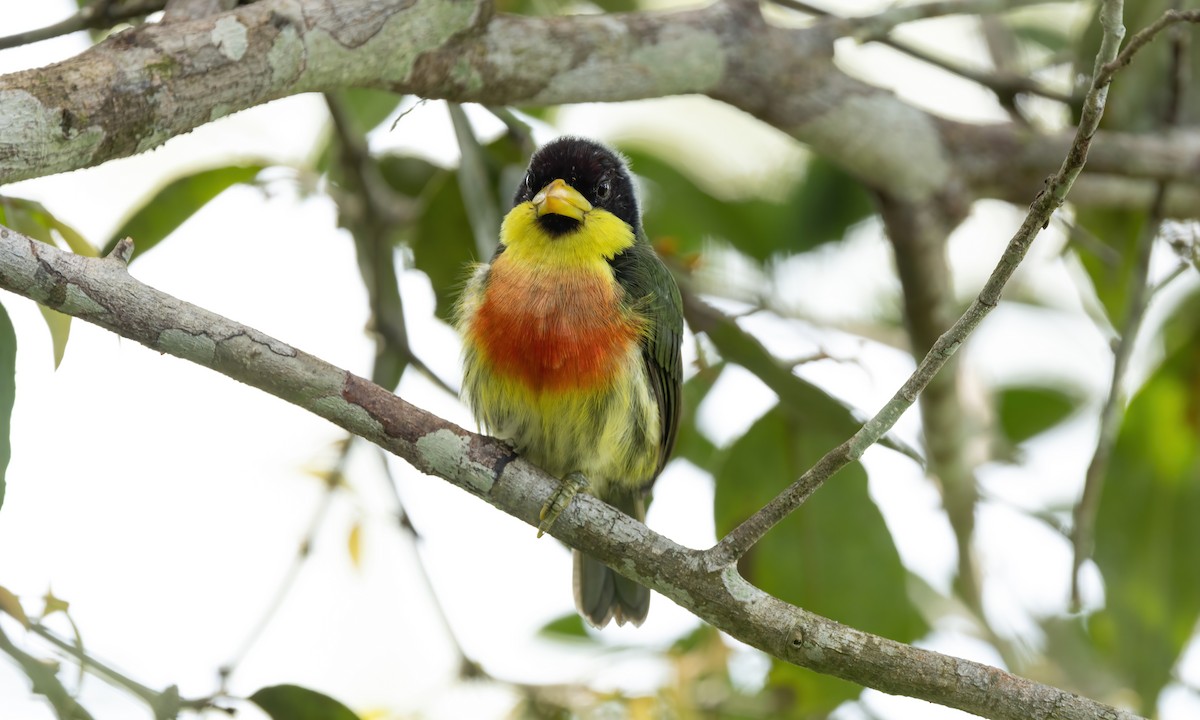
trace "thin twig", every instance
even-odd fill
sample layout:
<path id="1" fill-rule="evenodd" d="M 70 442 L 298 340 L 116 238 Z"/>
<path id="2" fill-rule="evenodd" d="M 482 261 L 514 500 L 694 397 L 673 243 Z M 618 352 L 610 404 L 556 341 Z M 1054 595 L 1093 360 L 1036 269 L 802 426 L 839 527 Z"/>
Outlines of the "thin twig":
<path id="1" fill-rule="evenodd" d="M 952 15 L 977 15 L 1007 11 L 1022 7 L 1047 4 L 1058 0 L 942 0 L 909 5 L 899 5 L 871 15 L 841 18 L 833 23 L 833 27 L 838 29 L 840 35 L 850 35 L 862 41 L 880 40 L 898 26 L 916 21 Z"/>
<path id="2" fill-rule="evenodd" d="M 500 213 L 491 188 L 483 150 L 461 105 L 454 103 L 447 104 L 461 156 L 458 173 L 460 186 L 469 222 L 475 237 L 477 256 L 482 259 L 492 255 L 500 228 Z"/>
<path id="3" fill-rule="evenodd" d="M 60 717 L 68 717 L 74 720 L 93 720 L 92 715 L 80 705 L 59 679 L 55 668 L 34 655 L 26 652 L 14 644 L 0 626 L 0 652 L 9 656 L 26 674 L 32 684 L 32 691 L 45 697 Z"/>
<path id="4" fill-rule="evenodd" d="M 39 621 L 30 624 L 30 631 L 42 638 L 79 663 L 82 669 L 112 685 L 137 697 L 148 705 L 155 713 L 156 717 L 174 716 L 178 710 L 187 709 L 198 711 L 210 708 L 222 709 L 215 706 L 218 695 L 189 699 L 181 698 L 173 687 L 163 691 L 157 691 L 133 679 L 91 655 L 85 653 L 75 644 L 59 636 Z"/>
<path id="5" fill-rule="evenodd" d="M 433 584 L 427 567 L 420 551 L 421 537 L 412 523 L 401 496 L 396 478 L 388 462 L 389 453 L 377 447 L 379 457 L 397 506 L 397 514 L 398 525 L 402 533 L 406 535 L 412 543 L 417 564 L 418 572 L 433 603 L 444 630 L 459 658 L 459 678 L 477 678 L 488 676 L 480 663 L 469 656 L 455 633 L 445 609 Z"/>
<path id="6" fill-rule="evenodd" d="M 177 356 L 286 400 L 388 450 L 409 462 L 416 470 L 438 476 L 532 526 L 556 486 L 558 481 L 519 457 L 501 441 L 471 433 L 410 404 L 385 389 L 260 332 L 149 287 L 129 275 L 121 248 L 105 259 L 71 254 L 0 227 L 0 286 L 102 327 L 161 352 Z M 916 697 L 997 720 L 1022 720 L 1045 715 L 1049 707 L 1060 720 L 1135 720 L 1137 715 L 976 662 L 948 656 L 857 630 L 770 596 L 739 576 L 734 567 L 707 572 L 708 553 L 681 547 L 598 499 L 581 493 L 553 527 L 554 536 L 663 594 L 718 629 L 780 660 L 892 694 Z M 78 290 L 63 296 L 63 284 Z M 1051 207 L 1052 199 L 1037 201 Z"/>
<path id="7" fill-rule="evenodd" d="M 26 45 L 84 30 L 108 29 L 123 21 L 147 15 L 164 8 L 165 0 L 148 0 L 143 2 L 126 4 L 107 0 L 97 0 L 79 9 L 75 14 L 51 25 L 14 34 L 0 38 L 0 50 Z"/>
<path id="8" fill-rule="evenodd" d="M 1160 180 L 1156 185 L 1154 198 L 1146 221 L 1138 239 L 1138 251 L 1128 290 L 1123 326 L 1114 350 L 1114 361 L 1109 391 L 1101 413 L 1097 444 L 1085 475 L 1084 487 L 1074 511 L 1074 521 L 1071 536 L 1073 555 L 1071 594 L 1072 606 L 1081 607 L 1080 569 L 1093 552 L 1096 519 L 1111 457 L 1122 424 L 1127 397 L 1125 378 L 1140 329 L 1152 295 L 1149 281 L 1151 254 L 1165 217 L 1166 196 L 1170 184 Z M 1163 127 L 1165 132 L 1178 124 L 1183 103 L 1186 61 L 1182 39 L 1177 36 L 1172 38 L 1169 76 L 1171 80 Z M 1173 10 L 1131 39 L 1130 47 L 1142 47 L 1155 33 L 1183 19 Z M 1116 67 L 1125 67 L 1127 60 Z"/>
<path id="9" fill-rule="evenodd" d="M 1054 211 L 1061 206 L 1085 163 L 1092 138 L 1099 126 L 1113 72 L 1104 70 L 1117 56 L 1124 29 L 1122 20 L 1123 0 L 1106 0 L 1100 8 L 1101 22 L 1104 32 L 1091 86 L 1086 96 L 1075 138 L 1060 168 L 1034 200 L 1024 221 L 1009 243 L 999 262 L 978 296 L 964 314 L 935 343 L 909 378 L 888 403 L 852 437 L 828 453 L 791 485 L 706 552 L 706 566 L 713 571 L 729 566 L 744 554 L 771 528 L 801 505 L 827 479 L 843 467 L 861 457 L 863 452 L 886 434 L 979 324 L 998 304 L 1004 287 L 1013 274 L 1041 229 L 1047 226 Z"/>
<path id="10" fill-rule="evenodd" d="M 310 519 L 308 526 L 298 546 L 290 566 L 278 586 L 272 598 L 236 652 L 219 670 L 221 693 L 225 692 L 230 678 L 250 651 L 256 644 L 271 621 L 276 615 L 293 588 L 301 570 L 310 556 L 317 534 L 324 523 L 325 518 L 332 505 L 333 497 L 338 489 L 353 441 L 352 435 L 342 442 L 337 459 L 326 480 L 324 492 Z"/>
<path id="11" fill-rule="evenodd" d="M 491 114 L 505 124 L 508 134 L 516 140 L 523 153 L 527 156 L 532 155 L 536 149 L 536 143 L 533 138 L 531 126 L 522 120 L 509 108 L 502 106 L 482 106 Z"/>
<path id="12" fill-rule="evenodd" d="M 457 397 L 457 391 L 417 356 L 410 345 L 400 292 L 399 275 L 393 256 L 391 232 L 410 223 L 424 210 L 424 204 L 395 191 L 387 181 L 368 149 L 360 127 L 355 129 L 341 95 L 326 92 L 325 97 L 332 120 L 343 168 L 351 185 L 351 197 L 334 196 L 346 225 L 352 229 L 361 272 L 368 291 L 373 328 L 376 334 L 377 346 L 374 380 L 382 382 L 380 359 L 388 356 L 414 368 L 447 393 Z M 394 384 L 400 377 L 387 377 L 385 384 Z"/>
<path id="13" fill-rule="evenodd" d="M 902 23 L 955 13 L 978 12 L 965 7 L 971 3 L 934 3 L 896 8 L 873 16 L 857 17 L 843 17 L 800 0 L 772 0 L 775 4 L 826 19 L 830 33 L 836 37 L 851 35 L 863 42 L 878 42 L 919 60 L 988 88 L 1004 102 L 1019 94 L 1036 95 L 1067 104 L 1075 103 L 1079 97 L 1050 88 L 1027 77 L 1004 72 L 992 73 L 963 66 L 910 43 L 890 36 L 887 31 Z M 979 4 L 989 7 L 996 6 L 996 2 L 983 2 Z M 1045 0 L 1040 3 L 1035 0 L 1018 4 L 1044 4 Z M 952 11 L 947 6 L 965 8 Z M 1013 4 L 999 9 L 1007 9 L 1018 5 Z M 943 11 L 933 13 L 934 6 Z M 870 31 L 863 35 L 863 28 Z"/>

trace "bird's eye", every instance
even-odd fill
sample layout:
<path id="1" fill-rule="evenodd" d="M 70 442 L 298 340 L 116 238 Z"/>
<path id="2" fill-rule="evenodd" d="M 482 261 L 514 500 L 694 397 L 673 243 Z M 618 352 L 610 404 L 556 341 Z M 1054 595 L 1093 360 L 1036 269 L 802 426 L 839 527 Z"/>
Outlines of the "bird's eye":
<path id="1" fill-rule="evenodd" d="M 597 199 L 601 201 L 607 200 L 611 193 L 611 184 L 609 180 L 605 179 L 599 182 L 595 190 Z"/>

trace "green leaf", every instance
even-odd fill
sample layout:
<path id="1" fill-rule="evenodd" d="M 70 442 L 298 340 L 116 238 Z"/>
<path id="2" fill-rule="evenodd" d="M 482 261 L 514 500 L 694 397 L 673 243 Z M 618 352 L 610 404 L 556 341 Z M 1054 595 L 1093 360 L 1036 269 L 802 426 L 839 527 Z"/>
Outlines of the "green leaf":
<path id="1" fill-rule="evenodd" d="M 16 338 L 15 331 L 4 306 L 0 303 L 0 508 L 2 508 L 6 489 L 6 472 L 11 456 L 11 415 L 15 400 L 15 372 Z"/>
<path id="2" fill-rule="evenodd" d="M 30 621 L 22 606 L 18 597 L 5 587 L 0 586 L 0 611 L 9 615 L 19 621 L 27 631 L 30 627 Z"/>
<path id="3" fill-rule="evenodd" d="M 701 468 L 710 468 L 717 451 L 712 442 L 700 432 L 696 424 L 696 412 L 722 372 L 724 364 L 720 363 L 702 369 L 684 383 L 682 391 L 682 409 L 673 457 L 685 458 Z"/>
<path id="4" fill-rule="evenodd" d="M 841 240 L 852 225 L 871 216 L 875 207 L 863 184 L 822 157 L 814 155 L 809 159 L 803 179 L 790 194 L 786 205 L 789 209 L 783 229 L 783 235 L 795 239 L 788 249 L 793 251 L 808 250 L 824 243 Z"/>
<path id="5" fill-rule="evenodd" d="M 1106 606 L 1090 623 L 1093 640 L 1140 697 L 1142 714 L 1150 715 L 1200 617 L 1200 579 L 1195 554 L 1200 542 L 1200 426 L 1200 296 L 1194 296 L 1177 311 L 1166 332 L 1167 357 L 1129 404 L 1107 471 L 1096 523 L 1095 560 L 1106 582 Z"/>
<path id="6" fill-rule="evenodd" d="M 277 685 L 260 689 L 247 699 L 256 704 L 274 720 L 360 720 L 358 716 L 341 703 L 321 693 L 294 685 Z"/>
<path id="7" fill-rule="evenodd" d="M 762 260 L 776 250 L 784 238 L 776 231 L 783 216 L 783 205 L 760 200 L 736 201 L 714 197 L 668 161 L 649 152 L 623 147 L 622 151 L 629 158 L 633 171 L 646 180 L 648 185 L 643 211 L 643 225 L 650 239 L 672 238 L 676 241 L 681 253 L 694 253 L 702 250 L 706 241 L 712 238 L 724 239 L 751 257 Z"/>
<path id="8" fill-rule="evenodd" d="M 1161 36 L 1141 49 L 1135 61 L 1121 71 L 1119 82 L 1114 82 L 1109 90 L 1101 127 L 1106 129 L 1139 132 L 1161 132 L 1164 118 L 1173 92 L 1171 78 L 1173 43 Z M 1123 22 L 1131 33 L 1156 21 L 1169 9 L 1180 6 L 1175 0 L 1140 0 L 1125 4 Z M 1090 78 L 1096 53 L 1101 40 L 1100 13 L 1091 13 L 1091 20 L 1079 42 L 1072 43 L 1075 53 L 1075 73 Z M 1190 91 L 1190 87 L 1182 93 L 1180 126 L 1190 126 L 1200 122 L 1200 94 Z M 1183 77 L 1200 77 L 1200 53 L 1184 52 Z M 1195 3 L 1188 0 L 1182 6 L 1196 8 Z"/>
<path id="9" fill-rule="evenodd" d="M 1115 327 L 1122 327 L 1127 306 L 1127 298 L 1136 260 L 1138 241 L 1147 218 L 1147 212 L 1104 208 L 1080 208 L 1076 215 L 1077 227 L 1071 232 L 1079 258 L 1087 273 L 1110 322 Z"/>
<path id="10" fill-rule="evenodd" d="M 221 167 L 203 170 L 175 179 L 142 201 L 114 234 L 106 242 L 102 252 L 106 255 L 112 251 L 118 241 L 126 237 L 133 238 L 136 257 L 153 248 L 209 202 L 234 184 L 252 184 L 264 165 L 252 164 Z"/>
<path id="11" fill-rule="evenodd" d="M 769 532 L 740 562 L 740 571 L 751 582 L 776 597 L 860 629 L 903 642 L 911 642 L 926 631 L 926 625 L 909 600 L 906 589 L 907 576 L 881 514 L 868 496 L 866 473 L 855 463 L 835 475 L 803 506 Z M 777 494 L 845 437 L 829 428 L 829 419 L 808 411 L 791 413 L 776 405 L 731 446 L 717 472 L 714 511 L 718 535 L 724 535 Z M 793 690 L 793 717 L 822 715 L 862 691 L 857 685 L 775 661 L 771 674 L 771 684 Z"/>
<path id="12" fill-rule="evenodd" d="M 406 96 L 386 91 L 362 88 L 344 88 L 327 95 L 331 102 L 336 102 L 348 121 L 350 132 L 360 135 L 364 135 L 372 130 L 389 117 L 398 106 L 405 101 Z M 321 134 L 313 154 L 313 166 L 320 173 L 330 172 L 334 170 L 331 164 L 335 159 L 340 143 L 338 132 L 331 124 L 330 130 Z"/>
<path id="13" fill-rule="evenodd" d="M 77 231 L 67 224 L 59 220 L 40 203 L 20 198 L 0 197 L 0 222 L 29 237 L 53 246 L 59 246 L 55 232 L 74 253 L 95 257 L 98 252 Z M 72 318 L 45 306 L 38 305 L 51 335 L 56 370 L 61 364 L 69 337 Z"/>
<path id="14" fill-rule="evenodd" d="M 997 393 L 997 405 L 1001 427 L 1008 440 L 1014 444 L 1022 442 L 1059 424 L 1073 413 L 1083 401 L 1081 393 L 1070 388 L 1039 386 L 1006 387 Z"/>
<path id="15" fill-rule="evenodd" d="M 873 211 L 872 202 L 862 185 L 847 174 L 819 157 L 810 158 L 804 178 L 792 186 L 782 203 L 759 199 L 733 200 L 713 196 L 669 160 L 644 150 L 623 148 L 635 172 L 649 182 L 649 191 L 644 214 L 644 225 L 649 238 L 674 238 L 683 253 L 700 252 L 706 239 L 719 237 L 755 260 L 762 262 L 775 256 L 808 251 L 821 244 L 841 239 L 852 224 L 869 216 Z"/>
<path id="16" fill-rule="evenodd" d="M 572 612 L 552 620 L 539 629 L 538 634 L 551 639 L 577 641 L 584 640 L 593 641 L 592 636 L 588 634 L 581 618 L 578 613 Z"/>
<path id="17" fill-rule="evenodd" d="M 374 89 L 349 87 L 338 92 L 353 125 L 353 130 L 360 134 L 368 133 L 389 117 L 408 96 L 392 92 Z"/>
<path id="18" fill-rule="evenodd" d="M 471 262 L 477 260 L 474 239 L 466 214 L 456 174 L 416 158 L 391 156 L 382 159 L 381 168 L 393 187 L 412 196 L 421 198 L 422 208 L 420 215 L 405 234 L 405 239 L 412 249 L 414 265 L 430 278 L 436 297 L 436 315 L 443 320 L 451 320 L 458 294 L 469 274 Z"/>
<path id="19" fill-rule="evenodd" d="M 69 691 L 64 687 L 57 675 L 58 664 L 45 661 L 26 652 L 13 644 L 0 627 L 0 653 L 6 654 L 13 659 L 30 680 L 33 693 L 44 696 L 53 710 L 58 720 L 93 720 L 91 714 L 79 704 Z"/>
<path id="20" fill-rule="evenodd" d="M 1067 51 L 1072 48 L 1072 38 L 1064 27 L 1039 22 L 1011 21 L 1007 23 L 1010 30 L 1018 40 L 1041 47 L 1056 56 Z"/>
<path id="21" fill-rule="evenodd" d="M 47 307 L 40 305 L 38 307 L 49 330 L 51 336 L 55 369 L 59 367 L 65 355 L 66 348 L 70 333 L 72 317 Z"/>

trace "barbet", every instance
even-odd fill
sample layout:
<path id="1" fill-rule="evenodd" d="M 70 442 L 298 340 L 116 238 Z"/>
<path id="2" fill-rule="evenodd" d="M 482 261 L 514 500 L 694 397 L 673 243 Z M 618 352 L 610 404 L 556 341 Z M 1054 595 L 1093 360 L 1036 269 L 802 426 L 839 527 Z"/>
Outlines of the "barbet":
<path id="1" fill-rule="evenodd" d="M 624 161 L 606 146 L 570 136 L 553 141 L 536 151 L 502 226 L 498 246 L 490 262 L 476 267 L 459 304 L 458 325 L 464 339 L 464 395 L 479 422 L 491 433 L 510 442 L 520 454 L 563 481 L 559 489 L 543 509 L 540 530 L 546 530 L 581 489 L 642 521 L 645 515 L 645 495 L 667 461 L 674 444 L 680 407 L 682 314 L 679 291 L 671 275 L 645 237 L 631 177 Z M 574 551 L 574 586 L 577 609 L 594 627 L 604 627 L 611 619 L 640 625 L 648 613 L 650 590 L 621 576 L 598 561 Z"/>

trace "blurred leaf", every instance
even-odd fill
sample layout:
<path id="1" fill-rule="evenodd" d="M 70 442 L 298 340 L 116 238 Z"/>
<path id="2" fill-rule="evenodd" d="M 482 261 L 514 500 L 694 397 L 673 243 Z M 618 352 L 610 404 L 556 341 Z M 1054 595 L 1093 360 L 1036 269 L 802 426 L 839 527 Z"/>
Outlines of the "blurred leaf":
<path id="1" fill-rule="evenodd" d="M 15 399 L 15 372 L 16 340 L 15 331 L 4 306 L 0 303 L 0 508 L 2 508 L 6 489 L 6 473 L 11 457 L 11 417 Z"/>
<path id="2" fill-rule="evenodd" d="M 1122 699 L 1122 681 L 1116 674 L 1108 658 L 1097 653 L 1088 629 L 1089 619 L 1077 615 L 1067 616 L 1053 616 L 1043 619 L 1040 624 L 1045 638 L 1045 657 L 1052 662 L 1056 671 L 1062 673 L 1062 678 L 1055 678 L 1052 683 L 1091 698 L 1112 704 L 1119 704 Z M 1031 673 L 1030 677 L 1038 677 L 1040 673 Z"/>
<path id="3" fill-rule="evenodd" d="M 260 689 L 247 699 L 256 704 L 274 720 L 359 720 L 358 716 L 341 703 L 321 693 L 294 685 L 277 685 Z"/>
<path id="4" fill-rule="evenodd" d="M 707 623 L 700 623 L 691 631 L 675 640 L 670 647 L 670 652 L 679 656 L 701 651 L 714 641 L 721 642 L 720 632 Z"/>
<path id="5" fill-rule="evenodd" d="M 807 163 L 805 175 L 790 194 L 786 206 L 790 208 L 784 229 L 785 235 L 797 239 L 791 250 L 807 250 L 824 243 L 841 240 L 852 225 L 871 216 L 874 211 L 873 201 L 860 182 L 820 156 L 812 155 Z"/>
<path id="6" fill-rule="evenodd" d="M 0 197 L 0 222 L 27 236 L 56 247 L 64 244 L 75 253 L 88 256 L 97 256 L 97 250 L 69 225 L 59 220 L 40 203 L 20 198 Z M 72 318 L 53 309 L 38 305 L 50 332 L 53 346 L 55 369 L 61 364 L 69 338 Z"/>
<path id="7" fill-rule="evenodd" d="M 647 151 L 623 148 L 635 172 L 648 182 L 643 225 L 651 238 L 669 237 L 677 239 L 681 254 L 699 252 L 707 238 L 721 238 L 760 263 L 778 255 L 805 252 L 821 244 L 841 239 L 852 224 L 869 216 L 873 211 L 872 202 L 862 185 L 838 168 L 816 156 L 809 159 L 804 177 L 791 187 L 783 203 L 758 199 L 732 200 L 717 198 L 709 193 L 668 160 Z"/>
<path id="8" fill-rule="evenodd" d="M 79 232 L 69 225 L 61 221 L 57 217 L 48 214 L 48 221 L 51 229 L 56 230 L 71 251 L 77 254 L 90 257 L 96 257 L 100 254 L 97 249 L 88 242 Z"/>
<path id="9" fill-rule="evenodd" d="M 150 250 L 214 198 L 235 184 L 252 184 L 264 165 L 253 164 L 221 167 L 203 170 L 176 179 L 143 200 L 104 245 L 102 253 L 106 255 L 112 251 L 118 241 L 126 237 L 133 238 L 135 250 L 134 258 Z"/>
<path id="10" fill-rule="evenodd" d="M 59 367 L 65 355 L 65 350 L 69 339 L 72 317 L 47 307 L 40 305 L 38 307 L 46 323 L 51 335 L 55 369 Z"/>
<path id="11" fill-rule="evenodd" d="M 347 538 L 347 549 L 354 567 L 361 569 L 362 565 L 362 525 L 361 521 L 357 521 L 352 525 Z"/>
<path id="12" fill-rule="evenodd" d="M 69 602 L 55 596 L 52 591 L 48 590 L 43 597 L 43 602 L 44 606 L 42 614 L 43 618 L 57 612 L 67 613 L 69 609 Z"/>
<path id="13" fill-rule="evenodd" d="M 22 198 L 0 197 L 0 221 L 21 233 L 45 243 L 59 247 L 64 245 L 74 253 L 90 257 L 98 256 L 97 250 L 73 227 L 59 219 L 39 202 Z"/>
<path id="14" fill-rule="evenodd" d="M 13 659 L 31 681 L 33 692 L 45 697 L 58 720 L 93 720 L 91 714 L 80 705 L 57 677 L 58 664 L 42 660 L 24 651 L 12 643 L 0 627 L 0 653 L 6 654 Z"/>
<path id="15" fill-rule="evenodd" d="M 495 198 L 495 184 L 489 172 L 484 149 L 476 135 L 461 105 L 449 102 L 448 107 L 460 153 L 460 161 L 457 175 L 465 211 L 475 239 L 477 255 L 484 256 L 494 249 L 500 229 L 501 217 Z"/>
<path id="16" fill-rule="evenodd" d="M 860 629 L 903 642 L 911 642 L 926 631 L 926 626 L 905 592 L 907 577 L 882 516 L 867 494 L 866 473 L 855 463 L 834 476 L 802 507 L 769 532 L 739 564 L 743 575 L 752 583 L 779 598 Z M 805 410 L 790 413 L 776 405 L 731 446 L 716 474 L 714 513 L 718 535 L 725 534 L 776 495 L 845 436 L 830 428 L 830 418 Z M 770 683 L 778 690 L 787 690 L 793 698 L 790 717 L 808 717 L 825 713 L 862 692 L 859 686 L 774 660 Z"/>
<path id="17" fill-rule="evenodd" d="M 552 620 L 539 629 L 538 634 L 544 637 L 561 640 L 568 639 L 572 641 L 584 640 L 594 642 L 593 637 L 587 633 L 582 619 L 575 611 Z"/>
<path id="18" fill-rule="evenodd" d="M 351 131 L 364 136 L 385 121 L 409 96 L 375 89 L 349 87 L 337 90 L 334 96 L 341 104 L 341 108 L 351 126 Z M 318 172 L 328 172 L 331 168 L 330 164 L 334 156 L 333 152 L 337 145 L 337 132 L 326 132 L 321 135 L 319 150 L 315 151 L 315 167 Z"/>
<path id="19" fill-rule="evenodd" d="M 1200 432 L 1200 296 L 1193 296 L 1177 310 L 1165 333 L 1169 354 L 1129 404 L 1109 465 L 1097 518 L 1094 558 L 1105 578 L 1107 606 L 1093 618 L 1090 625 L 1096 645 L 1120 670 L 1140 697 L 1142 714 L 1153 713 L 1160 690 L 1171 680 L 1172 672 L 1200 617 L 1200 574 L 1197 570 L 1196 551 L 1200 544 Z"/>
<path id="20" fill-rule="evenodd" d="M 1119 80 L 1111 84 L 1101 126 L 1108 129 L 1138 132 L 1156 132 L 1160 130 L 1171 93 L 1171 57 L 1173 50 L 1169 32 L 1161 34 L 1138 53 L 1136 60 L 1119 73 Z M 1158 19 L 1166 11 L 1177 5 L 1177 0 L 1142 0 L 1134 3 L 1126 3 L 1122 20 L 1131 35 Z M 1098 14 L 1094 12 L 1080 42 L 1075 43 L 1076 54 L 1075 72 L 1090 79 L 1101 36 Z M 1180 120 L 1182 125 L 1193 125 L 1200 121 L 1200 93 L 1191 92 L 1192 84 L 1183 94 L 1183 111 Z M 1200 53 L 1184 50 L 1185 64 L 1184 70 L 1185 78 L 1200 78 Z M 1188 0 L 1183 6 L 1197 7 L 1193 0 Z"/>
<path id="21" fill-rule="evenodd" d="M 58 218 L 41 203 L 22 198 L 0 196 L 0 223 L 4 223 L 21 233 L 45 243 L 60 247 L 64 245 L 74 253 L 95 258 L 99 252 L 78 231 Z"/>
<path id="22" fill-rule="evenodd" d="M 398 275 L 396 254 L 402 232 L 408 222 L 404 208 L 411 194 L 403 191 L 389 192 L 379 180 L 387 181 L 382 165 L 369 156 L 366 141 L 357 136 L 354 128 L 345 126 L 355 124 L 339 95 L 326 97 L 336 122 L 341 123 L 329 146 L 330 153 L 329 178 L 337 188 L 338 224 L 349 232 L 354 242 L 357 265 L 367 294 L 370 311 L 369 327 L 376 342 L 376 354 L 371 377 L 372 382 L 394 390 L 413 357 L 409 341 Z"/>
<path id="23" fill-rule="evenodd" d="M 685 318 L 694 332 L 705 333 L 725 361 L 737 363 L 758 377 L 769 388 L 777 394 L 785 407 L 823 420 L 821 430 L 836 439 L 828 445 L 830 449 L 856 432 L 862 426 L 847 407 L 820 387 L 796 375 L 791 368 L 774 357 L 758 339 L 741 328 L 736 321 L 690 294 L 684 294 Z"/>
<path id="24" fill-rule="evenodd" d="M 403 103 L 408 96 L 387 91 L 365 88 L 349 87 L 338 91 L 356 131 L 361 134 L 370 132 L 382 123 Z"/>
<path id="25" fill-rule="evenodd" d="M 681 402 L 682 408 L 674 453 L 674 457 L 685 458 L 700 468 L 710 469 L 717 449 L 708 438 L 701 433 L 696 425 L 696 412 L 721 373 L 724 367 L 723 362 L 702 369 L 684 383 Z"/>
<path id="26" fill-rule="evenodd" d="M 30 622 L 17 596 L 3 586 L 0 586 L 0 611 L 5 613 L 16 619 L 28 630 L 30 626 Z"/>
<path id="27" fill-rule="evenodd" d="M 1083 400 L 1080 393 L 1063 387 L 1031 386 L 1006 387 L 997 393 L 997 406 L 1001 428 L 1009 441 L 1014 444 L 1022 442 L 1059 424 L 1073 413 Z"/>
<path id="28" fill-rule="evenodd" d="M 468 275 L 470 262 L 476 260 L 473 234 L 467 219 L 455 173 L 415 158 L 391 156 L 381 159 L 381 168 L 392 187 L 421 199 L 422 211 L 404 237 L 412 249 L 414 265 L 430 278 L 436 297 L 436 313 L 439 318 L 449 321 L 459 292 Z"/>
<path id="29" fill-rule="evenodd" d="M 671 163 L 648 152 L 623 147 L 622 151 L 629 158 L 633 171 L 647 182 L 643 206 L 643 224 L 649 238 L 671 237 L 677 239 L 680 252 L 684 254 L 701 251 L 706 240 L 716 237 L 726 240 L 751 257 L 762 260 L 776 250 L 783 239 L 776 230 L 784 213 L 781 205 L 760 200 L 738 201 L 719 200 L 702 189 Z"/>
<path id="30" fill-rule="evenodd" d="M 1062 26 L 1039 22 L 1009 20 L 1007 24 L 1011 32 L 1021 41 L 1041 47 L 1055 55 L 1065 52 L 1072 47 L 1073 39 Z"/>
<path id="31" fill-rule="evenodd" d="M 641 8 L 641 4 L 636 0 L 591 0 L 591 2 L 606 13 L 631 12 Z"/>
<path id="32" fill-rule="evenodd" d="M 1122 327 L 1133 269 L 1136 263 L 1137 247 L 1143 224 L 1147 221 L 1147 212 L 1091 207 L 1078 209 L 1076 215 L 1077 229 L 1072 233 L 1079 258 L 1092 282 L 1096 294 L 1104 308 L 1109 321 L 1115 327 Z"/>

